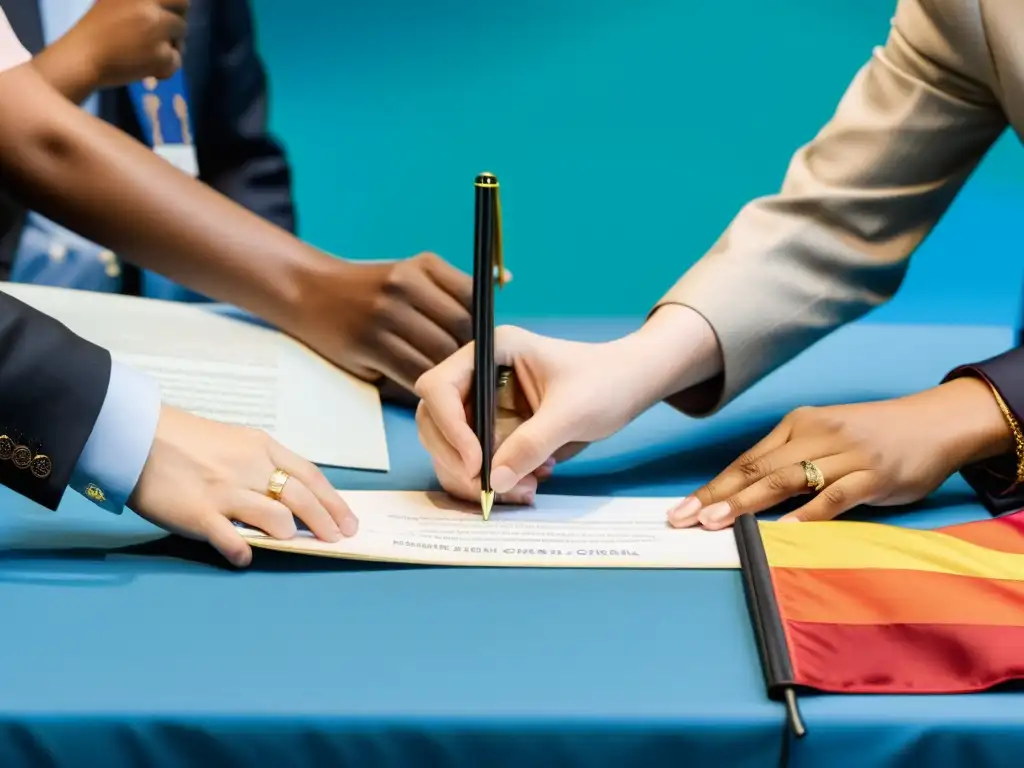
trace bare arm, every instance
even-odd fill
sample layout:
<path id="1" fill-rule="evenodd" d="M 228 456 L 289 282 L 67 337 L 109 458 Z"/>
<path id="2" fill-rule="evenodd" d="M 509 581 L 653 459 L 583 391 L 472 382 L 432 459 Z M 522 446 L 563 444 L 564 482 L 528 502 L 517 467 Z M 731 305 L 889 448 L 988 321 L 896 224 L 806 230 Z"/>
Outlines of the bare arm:
<path id="1" fill-rule="evenodd" d="M 88 49 L 78 43 L 79 39 L 72 30 L 68 35 L 46 48 L 34 57 L 33 64 L 36 69 L 57 91 L 74 104 L 82 104 L 99 86 L 99 76 L 90 58 Z"/>
<path id="2" fill-rule="evenodd" d="M 0 75 L 0 182 L 33 208 L 113 250 L 133 255 L 137 265 L 154 270 L 205 295 L 246 308 L 286 331 L 296 332 L 303 296 L 317 285 L 318 278 L 336 268 L 335 261 L 178 171 L 136 141 L 73 106 L 43 80 L 32 65 L 23 65 Z"/>

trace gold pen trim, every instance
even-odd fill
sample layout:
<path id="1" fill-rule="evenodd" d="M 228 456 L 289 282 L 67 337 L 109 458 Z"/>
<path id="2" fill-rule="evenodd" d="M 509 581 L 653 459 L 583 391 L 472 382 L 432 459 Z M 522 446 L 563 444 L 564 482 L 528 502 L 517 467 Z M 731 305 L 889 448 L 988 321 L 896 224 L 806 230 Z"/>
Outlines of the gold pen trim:
<path id="1" fill-rule="evenodd" d="M 493 506 L 494 498 L 494 491 L 481 491 L 481 507 L 484 521 L 488 520 Z"/>

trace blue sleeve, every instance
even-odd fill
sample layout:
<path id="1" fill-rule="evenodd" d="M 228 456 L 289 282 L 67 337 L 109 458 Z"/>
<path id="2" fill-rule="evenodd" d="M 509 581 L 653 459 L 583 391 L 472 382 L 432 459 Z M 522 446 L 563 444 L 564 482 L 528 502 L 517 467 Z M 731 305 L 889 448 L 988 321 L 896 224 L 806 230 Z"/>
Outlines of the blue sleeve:
<path id="1" fill-rule="evenodd" d="M 70 487 L 109 512 L 120 514 L 134 490 L 148 457 L 155 435 L 161 407 L 159 388 L 154 380 L 115 361 L 112 365 L 108 389 L 98 417 L 88 440 L 72 473 Z"/>

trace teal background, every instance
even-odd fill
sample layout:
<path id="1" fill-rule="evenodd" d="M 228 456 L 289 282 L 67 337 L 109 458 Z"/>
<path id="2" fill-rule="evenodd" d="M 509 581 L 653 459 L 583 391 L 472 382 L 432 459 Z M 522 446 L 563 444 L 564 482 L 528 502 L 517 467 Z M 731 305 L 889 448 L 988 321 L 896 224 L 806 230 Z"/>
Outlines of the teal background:
<path id="1" fill-rule="evenodd" d="M 301 235 L 329 251 L 352 258 L 399 257 L 430 249 L 468 270 L 471 256 L 472 177 L 481 170 L 494 171 L 502 181 L 508 264 L 516 279 L 498 302 L 507 315 L 641 315 L 708 248 L 745 201 L 778 188 L 792 152 L 827 120 L 854 73 L 886 36 L 895 0 L 526 0 L 254 0 L 261 48 L 270 72 L 273 124 L 287 146 L 295 166 Z M 947 216 L 916 255 L 900 296 L 870 319 L 1005 323 L 1016 321 L 1022 274 L 1018 231 L 1024 199 L 1024 161 L 1015 136 L 1007 135 L 999 143 Z"/>

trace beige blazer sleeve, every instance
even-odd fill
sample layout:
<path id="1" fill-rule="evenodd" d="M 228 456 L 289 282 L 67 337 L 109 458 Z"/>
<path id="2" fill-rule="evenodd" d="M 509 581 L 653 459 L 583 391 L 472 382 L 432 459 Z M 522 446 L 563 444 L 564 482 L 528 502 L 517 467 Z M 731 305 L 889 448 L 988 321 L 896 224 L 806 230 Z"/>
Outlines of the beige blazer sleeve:
<path id="1" fill-rule="evenodd" d="M 889 299 L 901 284 L 911 254 L 938 221 L 977 164 L 1008 123 L 988 85 L 995 80 L 975 0 L 900 0 L 888 39 L 857 74 L 829 123 L 793 157 L 780 192 L 748 203 L 709 252 L 693 266 L 659 302 L 687 305 L 703 315 L 716 332 L 724 359 L 724 375 L 672 397 L 668 402 L 691 415 L 707 415 L 833 330 Z"/>

